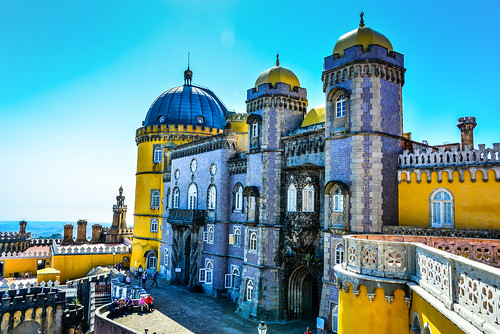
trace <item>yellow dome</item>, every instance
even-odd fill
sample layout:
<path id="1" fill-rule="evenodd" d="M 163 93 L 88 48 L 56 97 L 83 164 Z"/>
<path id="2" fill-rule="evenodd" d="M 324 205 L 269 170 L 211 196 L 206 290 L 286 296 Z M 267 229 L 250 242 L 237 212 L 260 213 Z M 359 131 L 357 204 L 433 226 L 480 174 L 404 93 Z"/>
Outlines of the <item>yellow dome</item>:
<path id="1" fill-rule="evenodd" d="M 296 75 L 290 70 L 279 66 L 279 54 L 277 57 L 276 66 L 269 69 L 263 72 L 257 79 L 255 83 L 256 88 L 261 85 L 265 83 L 269 83 L 274 85 L 278 82 L 289 84 L 293 90 L 293 87 L 300 87 L 300 83 Z"/>
<path id="2" fill-rule="evenodd" d="M 301 127 L 306 127 L 312 125 L 321 123 L 325 122 L 325 103 L 323 103 L 319 105 L 310 110 L 309 112 L 303 121 Z"/>
<path id="3" fill-rule="evenodd" d="M 341 36 L 334 47 L 333 54 L 338 53 L 342 58 L 344 55 L 344 50 L 350 47 L 357 45 L 362 45 L 365 52 L 367 49 L 368 45 L 376 44 L 381 46 L 387 48 L 388 51 L 394 51 L 391 42 L 382 34 L 366 26 L 365 28 L 363 18 L 364 13 L 360 13 L 361 19 L 359 27 Z"/>

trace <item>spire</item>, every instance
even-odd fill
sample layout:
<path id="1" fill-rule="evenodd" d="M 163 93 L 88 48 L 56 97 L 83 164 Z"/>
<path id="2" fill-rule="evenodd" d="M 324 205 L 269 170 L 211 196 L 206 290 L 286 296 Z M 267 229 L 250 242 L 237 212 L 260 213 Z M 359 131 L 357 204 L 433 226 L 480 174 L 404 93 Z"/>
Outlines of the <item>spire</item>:
<path id="1" fill-rule="evenodd" d="M 364 27 L 365 26 L 363 18 L 364 14 L 363 10 L 362 12 L 361 10 L 360 17 L 360 22 L 359 26 L 362 27 Z"/>
<path id="2" fill-rule="evenodd" d="M 279 58 L 279 53 L 277 53 L 276 58 L 276 66 L 279 66 L 280 65 Z"/>
<path id="3" fill-rule="evenodd" d="M 184 85 L 190 86 L 191 84 L 193 72 L 190 69 L 190 52 L 188 52 L 188 67 L 187 69 L 184 73 Z"/>

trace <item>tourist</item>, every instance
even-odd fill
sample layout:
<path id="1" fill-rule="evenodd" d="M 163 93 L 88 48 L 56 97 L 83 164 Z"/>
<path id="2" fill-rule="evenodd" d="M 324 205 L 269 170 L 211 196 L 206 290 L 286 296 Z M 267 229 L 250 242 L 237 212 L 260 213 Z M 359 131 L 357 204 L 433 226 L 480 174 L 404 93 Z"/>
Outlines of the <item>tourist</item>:
<path id="1" fill-rule="evenodd" d="M 305 330 L 304 334 L 312 334 L 313 333 L 310 328 L 311 327 L 307 327 L 306 332 Z"/>
<path id="2" fill-rule="evenodd" d="M 147 275 L 147 271 L 144 271 L 142 277 L 142 287 L 144 288 L 146 287 Z"/>
<path id="3" fill-rule="evenodd" d="M 146 304 L 144 296 L 141 296 L 138 302 L 138 306 L 139 305 L 141 309 L 141 313 L 145 312 L 144 311 L 144 309 L 145 307 L 147 312 L 148 310 L 149 305 L 147 304 Z"/>
<path id="4" fill-rule="evenodd" d="M 140 272 L 136 271 L 135 270 L 134 275 L 135 280 L 138 280 L 139 278 L 139 273 Z"/>
<path id="5" fill-rule="evenodd" d="M 157 279 L 158 275 L 158 271 L 157 273 L 156 269 L 152 276 L 152 282 L 151 286 L 152 288 L 155 283 L 157 288 L 158 286 Z"/>
<path id="6" fill-rule="evenodd" d="M 133 314 L 133 304 L 134 304 L 132 299 L 129 296 L 126 301 L 126 312 L 131 314 L 132 312 Z"/>
<path id="7" fill-rule="evenodd" d="M 149 311 L 153 311 L 154 309 L 154 299 L 150 296 L 152 295 L 147 295 L 147 297 L 145 299 L 146 304 L 148 305 L 148 309 Z"/>
<path id="8" fill-rule="evenodd" d="M 117 300 L 118 299 L 114 299 L 113 303 L 110 304 L 109 309 L 110 314 L 109 312 L 110 317 L 114 317 L 118 315 L 120 311 L 119 308 L 119 304 Z"/>
<path id="9" fill-rule="evenodd" d="M 121 271 L 121 262 L 118 262 L 117 267 L 118 271 Z"/>
<path id="10" fill-rule="evenodd" d="M 129 273 L 126 278 L 126 284 L 129 285 L 131 284 L 131 280 L 130 275 Z"/>
<path id="11" fill-rule="evenodd" d="M 148 334 L 148 331 L 150 330 L 146 329 L 144 330 L 144 334 Z"/>
<path id="12" fill-rule="evenodd" d="M 121 297 L 123 298 L 120 298 L 119 303 L 120 315 L 126 314 L 127 313 L 126 310 L 126 303 L 125 298 Z"/>

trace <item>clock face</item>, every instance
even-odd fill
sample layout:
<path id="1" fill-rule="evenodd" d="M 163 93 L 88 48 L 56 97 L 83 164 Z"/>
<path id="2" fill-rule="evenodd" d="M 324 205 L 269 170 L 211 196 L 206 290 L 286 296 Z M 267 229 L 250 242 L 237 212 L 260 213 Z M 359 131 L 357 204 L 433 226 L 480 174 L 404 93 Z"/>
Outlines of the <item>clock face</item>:
<path id="1" fill-rule="evenodd" d="M 197 123 L 202 124 L 204 123 L 204 118 L 201 116 L 200 115 L 197 119 Z"/>
<path id="2" fill-rule="evenodd" d="M 177 180 L 179 179 L 180 173 L 179 169 L 176 169 L 174 174 L 174 178 Z"/>
<path id="3" fill-rule="evenodd" d="M 210 169 L 210 173 L 212 176 L 215 175 L 217 168 L 216 164 L 214 162 L 212 165 L 211 163 Z"/>
<path id="4" fill-rule="evenodd" d="M 196 171 L 197 167 L 197 163 L 196 159 L 193 159 L 190 164 L 191 173 L 192 172 L 194 173 Z"/>
<path id="5" fill-rule="evenodd" d="M 159 118 L 159 122 L 162 123 L 165 121 L 165 116 L 160 116 Z"/>

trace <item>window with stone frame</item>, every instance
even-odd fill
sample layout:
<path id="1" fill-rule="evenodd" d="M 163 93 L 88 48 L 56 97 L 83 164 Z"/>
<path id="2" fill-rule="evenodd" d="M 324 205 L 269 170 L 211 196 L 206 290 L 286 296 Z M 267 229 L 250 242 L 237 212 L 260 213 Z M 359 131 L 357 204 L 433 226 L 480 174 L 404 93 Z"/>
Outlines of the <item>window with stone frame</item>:
<path id="1" fill-rule="evenodd" d="M 437 227 L 454 228 L 454 202 L 453 195 L 448 189 L 442 188 L 438 188 L 431 193 L 430 198 L 431 218 L 430 216 L 431 226 L 433 227 Z"/>
<path id="2" fill-rule="evenodd" d="M 233 227 L 234 241 L 233 246 L 239 247 L 241 244 L 241 227 L 237 226 L 235 226 Z"/>
<path id="3" fill-rule="evenodd" d="M 343 260 L 344 254 L 344 247 L 343 243 L 341 243 L 337 245 L 335 249 L 335 264 L 341 264 Z"/>
<path id="4" fill-rule="evenodd" d="M 314 212 L 314 186 L 310 184 L 308 184 L 303 188 L 302 195 L 302 211 L 305 212 Z"/>
<path id="5" fill-rule="evenodd" d="M 340 94 L 337 98 L 336 100 L 335 107 L 336 112 L 335 114 L 337 118 L 344 117 L 346 114 L 346 100 L 344 94 Z"/>
<path id="6" fill-rule="evenodd" d="M 252 123 L 252 138 L 257 138 L 259 135 L 259 123 L 256 121 Z"/>
<path id="7" fill-rule="evenodd" d="M 245 301 L 252 301 L 253 296 L 253 292 L 254 284 L 252 279 L 248 279 L 246 280 L 245 289 Z"/>
<path id="8" fill-rule="evenodd" d="M 152 252 L 151 251 L 147 258 L 147 266 L 148 270 L 149 268 L 156 269 L 157 265 L 157 259 L 156 255 Z"/>
<path id="9" fill-rule="evenodd" d="M 150 221 L 150 232 L 158 232 L 158 219 L 155 218 L 151 218 Z"/>
<path id="10" fill-rule="evenodd" d="M 158 189 L 153 189 L 151 190 L 150 207 L 152 209 L 159 209 L 160 207 L 160 190 Z"/>
<path id="11" fill-rule="evenodd" d="M 189 186 L 188 191 L 188 210 L 196 210 L 197 208 L 197 187 L 195 183 L 191 183 Z"/>
<path id="12" fill-rule="evenodd" d="M 339 187 L 333 195 L 333 212 L 343 212 L 344 210 L 344 196 L 340 188 Z"/>
<path id="13" fill-rule="evenodd" d="M 213 184 L 209 186 L 207 193 L 207 210 L 215 210 L 216 208 L 216 203 L 217 197 L 215 184 L 214 186 Z"/>
<path id="14" fill-rule="evenodd" d="M 214 243 L 214 224 L 208 224 L 207 227 L 207 243 L 212 244 Z"/>
<path id="15" fill-rule="evenodd" d="M 288 188 L 287 193 L 287 211 L 290 212 L 296 212 L 297 195 L 297 191 L 295 185 L 292 183 L 291 183 Z"/>
<path id="16" fill-rule="evenodd" d="M 231 270 L 232 284 L 232 288 L 236 290 L 239 290 L 240 280 L 240 269 L 239 267 L 235 265 L 231 265 Z"/>
<path id="17" fill-rule="evenodd" d="M 212 284 L 213 276 L 213 264 L 212 260 L 206 259 L 205 262 L 205 284 Z"/>
<path id="18" fill-rule="evenodd" d="M 164 250 L 164 263 L 165 267 L 167 267 L 168 269 L 169 263 L 169 251 L 166 247 Z"/>
<path id="19" fill-rule="evenodd" d="M 178 187 L 175 187 L 172 192 L 172 208 L 179 208 L 180 191 Z"/>
<path id="20" fill-rule="evenodd" d="M 162 161 L 162 145 L 160 144 L 156 144 L 154 145 L 153 146 L 153 163 L 161 163 Z"/>
<path id="21" fill-rule="evenodd" d="M 234 188 L 233 193 L 233 212 L 243 212 L 243 187 L 241 183 L 237 183 Z"/>
<path id="22" fill-rule="evenodd" d="M 169 206 L 170 196 L 171 189 L 169 187 L 166 192 L 165 199 L 165 210 L 167 210 Z"/>
<path id="23" fill-rule="evenodd" d="M 252 229 L 249 233 L 249 250 L 252 251 L 257 251 L 257 231 L 252 231 Z"/>

